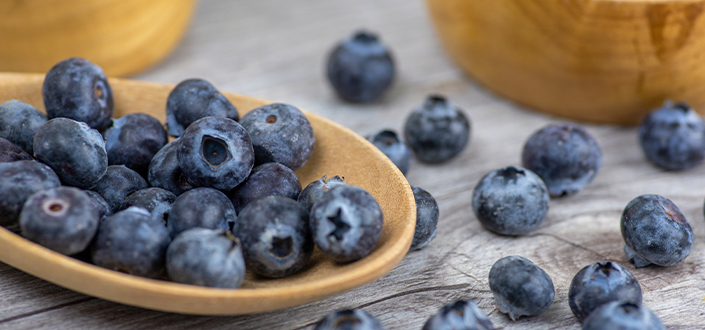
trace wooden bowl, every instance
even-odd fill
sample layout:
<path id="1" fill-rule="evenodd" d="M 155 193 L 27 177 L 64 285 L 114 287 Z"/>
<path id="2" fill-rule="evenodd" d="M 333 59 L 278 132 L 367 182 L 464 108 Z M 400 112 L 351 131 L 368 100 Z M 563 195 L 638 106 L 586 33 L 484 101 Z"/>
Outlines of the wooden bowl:
<path id="1" fill-rule="evenodd" d="M 60 0 L 34 0 L 30 1 L 0 1 L 0 39 L 2 43 L 0 50 L 0 71 L 25 72 L 46 72 L 55 64 L 64 59 L 71 57 L 83 57 L 102 67 L 108 76 L 122 76 L 140 71 L 158 62 L 171 52 L 185 31 L 194 10 L 195 0 Z"/>
<path id="2" fill-rule="evenodd" d="M 705 0 L 672 1 L 662 0 L 591 0 L 575 1 L 553 0 L 535 1 L 511 0 L 472 1 L 464 0 L 426 0 L 428 8 L 441 40 L 451 57 L 468 73 L 497 92 L 517 102 L 544 112 L 580 120 L 603 123 L 635 124 L 650 110 L 659 106 L 667 98 L 677 101 L 686 101 L 701 113 L 705 112 L 705 22 L 702 18 Z"/>
<path id="3" fill-rule="evenodd" d="M 346 264 L 333 263 L 317 249 L 305 269 L 292 276 L 280 279 L 264 279 L 249 273 L 240 289 L 214 289 L 138 277 L 101 268 L 51 251 L 0 227 L 0 260 L 19 269 L 56 284 L 82 293 L 125 304 L 163 311 L 192 314 L 242 314 L 269 311 L 311 302 L 346 291 L 377 279 L 391 270 L 408 251 L 415 231 L 416 210 L 413 194 L 405 178 L 387 157 L 366 140 L 349 129 L 316 115 L 304 112 L 312 124 L 316 137 L 315 150 L 305 166 L 295 172 L 304 186 L 326 174 L 344 176 L 347 183 L 365 188 L 380 202 L 384 217 L 383 233 L 373 252 L 361 260 Z M 109 79 L 114 93 L 116 117 L 133 112 L 145 112 L 164 122 L 167 95 L 175 86 L 162 84 L 116 79 Z M 0 74 L 0 103 L 16 98 L 40 109 L 44 109 L 41 88 L 44 75 L 15 74 Z M 252 109 L 272 102 L 234 94 L 224 93 L 242 115 Z"/>

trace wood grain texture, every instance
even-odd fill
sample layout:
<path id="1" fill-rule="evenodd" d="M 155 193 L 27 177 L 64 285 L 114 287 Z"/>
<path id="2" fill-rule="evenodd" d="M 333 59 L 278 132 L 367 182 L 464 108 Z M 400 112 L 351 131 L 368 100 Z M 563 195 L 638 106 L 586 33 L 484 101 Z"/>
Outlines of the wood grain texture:
<path id="1" fill-rule="evenodd" d="M 150 311 L 95 299 L 57 287 L 6 266 L 0 268 L 0 329 L 27 329 L 64 327 L 120 329 L 143 328 L 193 329 L 310 329 L 325 314 L 348 307 L 361 307 L 379 317 L 388 329 L 420 329 L 428 317 L 443 305 L 461 298 L 475 299 L 498 329 L 581 329 L 567 305 L 568 282 L 581 267 L 604 259 L 619 262 L 633 272 L 644 290 L 644 304 L 653 310 L 670 329 L 702 329 L 705 322 L 705 223 L 702 209 L 705 196 L 705 164 L 684 172 L 665 172 L 649 164 L 638 147 L 636 129 L 604 125 L 585 125 L 604 149 L 604 165 L 593 183 L 585 191 L 568 198 L 552 200 L 547 220 L 532 235 L 511 239 L 486 232 L 473 215 L 470 203 L 473 187 L 486 172 L 498 167 L 519 163 L 523 142 L 536 128 L 561 119 L 532 112 L 495 95 L 470 80 L 449 61 L 437 39 L 421 0 L 364 0 L 341 2 L 314 0 L 303 2 L 273 0 L 269 1 L 200 1 L 192 27 L 179 48 L 164 62 L 138 79 L 175 83 L 194 76 L 208 79 L 222 90 L 291 103 L 342 124 L 365 136 L 384 128 L 401 129 L 406 116 L 429 93 L 442 93 L 461 106 L 472 121 L 473 130 L 470 145 L 459 157 L 439 166 L 413 162 L 407 177 L 410 183 L 428 189 L 438 200 L 441 214 L 437 238 L 424 250 L 410 253 L 386 276 L 361 288 L 317 302 L 270 313 L 232 317 L 200 317 Z M 695 245 L 688 259 L 676 266 L 635 269 L 623 254 L 619 218 L 628 201 L 643 193 L 659 193 L 673 200 L 688 218 L 695 232 Z M 338 102 L 324 79 L 324 59 L 335 42 L 361 26 L 378 32 L 393 50 L 400 74 L 388 95 L 374 104 L 362 106 Z M 557 298 L 545 314 L 512 322 L 494 308 L 487 277 L 491 264 L 501 257 L 518 253 L 534 261 L 553 277 Z"/>

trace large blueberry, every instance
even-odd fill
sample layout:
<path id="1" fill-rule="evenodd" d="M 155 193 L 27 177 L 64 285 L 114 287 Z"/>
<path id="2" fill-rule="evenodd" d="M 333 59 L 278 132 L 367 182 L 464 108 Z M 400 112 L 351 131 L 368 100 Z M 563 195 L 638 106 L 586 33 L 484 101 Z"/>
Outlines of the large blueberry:
<path id="1" fill-rule="evenodd" d="M 375 135 L 368 137 L 368 140 L 387 156 L 397 167 L 404 176 L 409 169 L 411 156 L 411 152 L 404 142 L 398 137 L 397 133 L 391 130 L 383 130 Z"/>
<path id="2" fill-rule="evenodd" d="M 89 189 L 97 183 L 107 171 L 108 163 L 104 140 L 100 133 L 84 123 L 65 118 L 56 118 L 50 120 L 39 128 L 34 137 L 34 156 L 40 161 L 50 166 L 56 173 L 64 185 L 74 186 L 84 189 Z"/>
<path id="3" fill-rule="evenodd" d="M 550 196 L 547 189 L 541 178 L 531 171 L 520 167 L 509 166 L 489 172 L 482 178 L 474 190 L 472 202 L 473 210 L 477 218 L 486 229 L 502 235 L 522 235 L 531 232 L 541 224 L 547 215 Z"/>
<path id="4" fill-rule="evenodd" d="M 581 323 L 593 310 L 604 304 L 613 301 L 629 302 L 640 305 L 642 301 L 642 292 L 639 284 L 635 277 L 625 268 L 618 264 L 613 262 L 606 261 L 592 264 L 584 267 L 575 275 L 570 285 L 568 296 L 569 298 L 569 305 L 573 313 Z"/>
<path id="5" fill-rule="evenodd" d="M 112 210 L 110 206 L 101 195 L 94 191 L 90 190 L 83 190 L 90 198 L 94 207 L 95 207 L 98 212 L 98 217 L 102 223 L 103 221 L 113 214 Z"/>
<path id="6" fill-rule="evenodd" d="M 202 118 L 211 116 L 229 118 L 236 121 L 240 118 L 236 109 L 229 100 L 222 95 L 213 85 L 206 81 L 201 79 L 189 79 L 181 82 L 171 91 L 167 99 L 167 104 L 166 108 L 168 133 L 173 136 L 181 136 L 186 128 L 194 122 Z"/>
<path id="7" fill-rule="evenodd" d="M 122 165 L 112 165 L 107 168 L 106 174 L 90 189 L 101 195 L 110 206 L 113 213 L 117 212 L 125 199 L 131 194 L 137 191 L 148 187 L 147 182 L 136 172 Z"/>
<path id="8" fill-rule="evenodd" d="M 230 191 L 228 194 L 235 208 L 238 213 L 248 204 L 258 199 L 268 196 L 282 196 L 296 200 L 301 190 L 301 185 L 299 179 L 293 171 L 284 165 L 277 163 L 268 163 L 254 167 L 249 177 L 242 183 Z"/>
<path id="9" fill-rule="evenodd" d="M 297 108 L 287 104 L 275 103 L 256 108 L 245 115 L 240 122 L 251 138 L 255 154 L 255 164 L 258 165 L 271 162 L 279 162 L 295 171 L 303 166 L 312 154 L 315 143 L 314 131 L 309 121 L 303 113 Z"/>
<path id="10" fill-rule="evenodd" d="M 255 156 L 250 138 L 245 129 L 235 121 L 227 118 L 217 117 L 205 117 L 194 122 L 186 129 L 178 141 L 177 154 L 179 165 L 188 184 L 197 187 L 210 187 L 221 190 L 230 190 L 245 180 L 249 175 L 254 165 Z"/>
<path id="11" fill-rule="evenodd" d="M 173 239 L 180 233 L 190 228 L 199 227 L 211 229 L 230 229 L 231 223 L 236 222 L 237 218 L 235 210 L 231 202 L 225 194 L 215 189 L 203 187 L 193 189 L 186 192 L 177 197 L 172 205 L 167 225 L 170 234 Z"/>
<path id="12" fill-rule="evenodd" d="M 433 95 L 428 97 L 420 108 L 415 110 L 408 116 L 404 128 L 404 136 L 409 146 L 418 159 L 426 163 L 439 163 L 444 162 L 459 154 L 468 144 L 470 137 L 470 122 L 460 109 L 443 96 Z"/>
<path id="13" fill-rule="evenodd" d="M 34 160 L 34 157 L 33 157 L 18 146 L 7 140 L 3 138 L 0 138 L 0 163 L 7 162 L 12 162 L 22 160 Z"/>
<path id="14" fill-rule="evenodd" d="M 529 260 L 520 256 L 508 256 L 495 261 L 489 273 L 489 285 L 494 297 L 496 305 L 500 312 L 508 314 L 511 319 L 515 320 L 521 316 L 532 316 L 540 314 L 547 310 L 553 302 L 555 290 L 551 279 L 547 273 Z"/>
<path id="15" fill-rule="evenodd" d="M 186 180 L 179 165 L 177 154 L 178 144 L 178 138 L 168 143 L 155 154 L 150 163 L 148 173 L 148 181 L 151 186 L 162 188 L 171 192 L 178 196 L 184 192 L 194 188 Z"/>
<path id="16" fill-rule="evenodd" d="M 605 330 L 609 329 L 622 330 L 665 330 L 666 328 L 661 321 L 652 311 L 645 307 L 628 302 L 613 301 L 598 308 L 586 318 L 582 328 L 584 330 Z"/>
<path id="17" fill-rule="evenodd" d="M 675 204 L 667 198 L 657 195 L 642 195 L 630 201 L 623 211 L 620 224 L 622 236 L 625 242 L 624 250 L 629 259 L 633 260 L 635 267 L 643 267 L 652 263 L 661 266 L 671 266 L 683 261 L 689 254 L 693 245 L 694 236 L 693 231 L 687 220 Z"/>
<path id="18" fill-rule="evenodd" d="M 583 189 L 588 183 L 592 181 L 599 171 L 602 161 L 602 152 L 595 139 L 581 126 L 569 123 L 558 123 L 548 125 L 531 135 L 524 146 L 522 154 L 522 160 L 523 166 L 537 174 L 545 183 L 551 196 L 556 197 L 573 194 Z"/>
<path id="19" fill-rule="evenodd" d="M 172 205 L 177 197 L 172 193 L 159 187 L 153 187 L 136 191 L 125 198 L 120 207 L 121 210 L 126 209 L 132 206 L 140 207 L 146 209 L 154 218 L 163 220 L 166 222 L 171 211 Z"/>
<path id="20" fill-rule="evenodd" d="M 327 175 L 325 175 L 320 179 L 312 182 L 305 187 L 300 193 L 297 199 L 298 203 L 301 204 L 309 213 L 314 203 L 327 191 L 331 189 L 336 186 L 345 184 L 344 178 L 337 175 L 327 180 Z"/>
<path id="21" fill-rule="evenodd" d="M 393 59 L 388 48 L 381 43 L 377 35 L 367 32 L 359 31 L 349 38 L 339 43 L 332 51 L 328 57 L 327 68 L 327 78 L 337 92 L 338 96 L 349 102 L 360 103 L 370 102 L 380 97 L 392 84 L 395 74 L 395 68 Z"/>
<path id="22" fill-rule="evenodd" d="M 422 188 L 414 186 L 411 186 L 415 201 L 416 207 L 416 223 L 414 236 L 409 250 L 419 250 L 428 246 L 429 242 L 435 238 L 437 229 L 437 225 L 439 217 L 439 210 L 437 202 L 430 193 Z"/>
<path id="23" fill-rule="evenodd" d="M 0 163 L 0 225 L 16 230 L 20 213 L 24 204 L 28 197 L 34 193 L 58 187 L 61 185 L 60 180 L 51 168 L 44 164 L 34 161 L 23 160 L 14 162 Z"/>
<path id="24" fill-rule="evenodd" d="M 488 317 L 483 311 L 479 309 L 475 302 L 471 300 L 460 300 L 444 306 L 426 322 L 422 330 L 451 330 L 455 329 L 472 330 L 490 330 L 495 329 Z"/>
<path id="25" fill-rule="evenodd" d="M 367 312 L 361 309 L 348 309 L 334 312 L 323 317 L 315 326 L 314 330 L 382 330 L 386 329 L 382 325 L 379 320 Z"/>
<path id="26" fill-rule="evenodd" d="M 33 154 L 33 139 L 36 132 L 47 120 L 47 116 L 29 104 L 16 100 L 12 100 L 4 103 L 0 104 L 0 138 L 4 138 L 20 147 L 29 154 Z"/>
<path id="27" fill-rule="evenodd" d="M 136 113 L 126 115 L 113 121 L 113 125 L 104 132 L 105 142 L 109 165 L 124 165 L 129 168 L 146 177 L 150 163 L 155 154 L 167 143 L 167 135 L 162 126 L 156 118 L 146 114 Z"/>
<path id="28" fill-rule="evenodd" d="M 98 66 L 82 58 L 69 58 L 58 63 L 49 70 L 43 83 L 42 91 L 45 107 L 49 118 L 65 117 L 87 123 L 90 127 L 102 132 L 110 125 L 114 107 L 113 95 L 112 90 L 102 69 Z"/>

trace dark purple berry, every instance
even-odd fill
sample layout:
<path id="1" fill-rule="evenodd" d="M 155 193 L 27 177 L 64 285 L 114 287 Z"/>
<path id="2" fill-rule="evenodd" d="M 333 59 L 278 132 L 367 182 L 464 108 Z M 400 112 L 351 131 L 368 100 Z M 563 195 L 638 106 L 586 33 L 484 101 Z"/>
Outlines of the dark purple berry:
<path id="1" fill-rule="evenodd" d="M 107 142 L 105 142 L 109 165 L 123 165 L 146 177 L 150 163 L 155 154 L 167 143 L 167 135 L 163 128 L 157 119 L 147 114 L 135 113 L 126 115 L 113 121 L 113 125 L 105 131 L 104 135 Z"/>
<path id="2" fill-rule="evenodd" d="M 429 242 L 435 238 L 437 229 L 437 224 L 439 217 L 439 209 L 435 199 L 433 197 L 429 192 L 419 187 L 411 186 L 415 201 L 416 207 L 416 221 L 414 237 L 409 250 L 421 250 L 428 246 Z"/>
<path id="3" fill-rule="evenodd" d="M 171 91 L 168 97 L 166 109 L 168 133 L 173 136 L 181 136 L 187 127 L 199 119 L 210 116 L 228 118 L 236 121 L 240 118 L 236 109 L 229 100 L 222 95 L 213 85 L 206 81 L 201 79 L 189 79 L 181 82 Z"/>
<path id="4" fill-rule="evenodd" d="M 361 309 L 353 309 L 351 310 L 342 310 L 327 315 L 318 322 L 313 330 L 385 330 L 380 321 L 370 314 Z"/>
<path id="5" fill-rule="evenodd" d="M 581 269 L 574 277 L 571 283 L 568 295 L 569 299 L 569 305 L 573 313 L 578 319 L 581 322 L 595 309 L 604 304 L 613 301 L 629 302 L 640 305 L 642 301 L 642 292 L 639 284 L 635 277 L 625 268 L 618 264 L 613 262 L 606 261 L 592 264 Z"/>
<path id="6" fill-rule="evenodd" d="M 384 130 L 367 139 L 387 156 L 397 167 L 404 176 L 409 168 L 411 156 L 411 152 L 404 142 L 398 137 L 397 133 L 391 130 Z"/>
<path id="7" fill-rule="evenodd" d="M 124 200 L 131 194 L 139 190 L 148 188 L 148 184 L 139 174 L 123 165 L 112 165 L 108 167 L 105 175 L 90 189 L 95 191 L 108 202 L 113 213 L 118 212 Z"/>
<path id="8" fill-rule="evenodd" d="M 612 301 L 598 308 L 586 318 L 582 328 L 584 330 L 605 330 L 609 329 L 622 330 L 667 330 L 659 318 L 648 308 L 627 302 Z"/>
<path id="9" fill-rule="evenodd" d="M 179 165 L 177 156 L 178 142 L 178 138 L 168 143 L 157 152 L 150 162 L 148 174 L 148 181 L 151 186 L 162 188 L 171 192 L 177 196 L 193 188 L 186 180 Z"/>
<path id="10" fill-rule="evenodd" d="M 456 329 L 461 330 L 490 330 L 495 329 L 488 317 L 483 311 L 479 309 L 475 302 L 471 300 L 460 300 L 444 306 L 426 322 L 422 330 L 452 330 Z"/>
<path id="11" fill-rule="evenodd" d="M 327 191 L 331 189 L 336 186 L 345 184 L 345 179 L 337 175 L 327 180 L 327 175 L 324 175 L 321 179 L 312 182 L 305 187 L 298 196 L 297 200 L 309 213 L 314 203 Z"/>
<path id="12" fill-rule="evenodd" d="M 0 225 L 14 230 L 17 226 L 20 213 L 25 202 L 29 196 L 35 193 L 58 187 L 61 185 L 58 177 L 50 167 L 44 164 L 34 161 L 23 160 L 14 162 L 0 163 Z"/>
<path id="13" fill-rule="evenodd" d="M 494 263 L 489 274 L 489 285 L 494 297 L 495 302 L 500 312 L 508 314 L 511 319 L 515 320 L 521 316 L 532 316 L 541 314 L 549 308 L 553 301 L 555 290 L 551 279 L 548 274 L 528 259 L 520 256 L 507 256 Z"/>
<path id="14" fill-rule="evenodd" d="M 23 150 L 18 146 L 7 140 L 3 138 L 0 138 L 0 163 L 7 162 L 12 162 L 22 160 L 36 160 L 32 156 Z"/>
<path id="15" fill-rule="evenodd" d="M 47 120 L 47 116 L 29 104 L 16 100 L 12 100 L 4 103 L 0 104 L 0 138 L 6 139 L 16 145 L 29 154 L 33 154 L 33 140 L 36 132 Z"/>
<path id="16" fill-rule="evenodd" d="M 254 167 L 249 177 L 242 183 L 230 191 L 228 194 L 237 213 L 238 213 L 248 204 L 258 199 L 268 196 L 280 196 L 289 198 L 295 200 L 301 191 L 301 185 L 297 176 L 290 168 L 278 163 L 268 163 Z"/>
<path id="17" fill-rule="evenodd" d="M 408 117 L 404 127 L 404 138 L 418 159 L 426 163 L 442 163 L 458 155 L 468 144 L 470 137 L 470 122 L 459 108 L 444 97 L 439 95 L 433 95 L 428 97 L 421 107 L 413 111 Z"/>
<path id="18" fill-rule="evenodd" d="M 177 197 L 172 205 L 167 223 L 167 227 L 172 238 L 176 237 L 180 233 L 184 231 L 195 227 L 199 227 L 211 229 L 230 229 L 232 223 L 237 222 L 237 216 L 233 205 L 225 194 L 215 189 L 203 187 L 193 189 L 186 192 Z"/>

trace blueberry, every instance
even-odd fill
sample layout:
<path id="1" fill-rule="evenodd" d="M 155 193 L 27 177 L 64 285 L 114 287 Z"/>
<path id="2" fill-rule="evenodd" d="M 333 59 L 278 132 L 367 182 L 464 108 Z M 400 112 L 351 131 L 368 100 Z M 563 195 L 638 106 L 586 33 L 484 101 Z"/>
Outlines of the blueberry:
<path id="1" fill-rule="evenodd" d="M 582 328 L 584 330 L 601 330 L 605 329 L 626 330 L 665 330 L 665 327 L 657 316 L 652 311 L 645 307 L 632 303 L 614 301 L 603 305 L 597 309 L 586 318 Z"/>
<path id="2" fill-rule="evenodd" d="M 35 160 L 32 156 L 23 150 L 18 146 L 7 140 L 3 138 L 0 138 L 0 163 L 7 162 L 12 162 L 22 160 Z"/>
<path id="3" fill-rule="evenodd" d="M 0 163 L 0 225 L 12 229 L 16 229 L 21 210 L 28 197 L 34 193 L 58 187 L 61 185 L 58 177 L 51 168 L 44 164 L 34 161 L 23 160 L 14 162 Z"/>
<path id="4" fill-rule="evenodd" d="M 299 179 L 293 171 L 284 165 L 277 163 L 268 163 L 254 167 L 249 177 L 241 184 L 231 190 L 228 194 L 237 213 L 238 213 L 248 204 L 258 199 L 268 196 L 281 196 L 296 200 L 301 190 L 301 185 Z"/>
<path id="5" fill-rule="evenodd" d="M 470 122 L 459 108 L 444 97 L 439 95 L 432 95 L 427 98 L 421 108 L 414 110 L 408 117 L 404 127 L 404 136 L 409 146 L 418 159 L 426 163 L 442 163 L 459 154 L 468 144 L 470 137 Z"/>
<path id="6" fill-rule="evenodd" d="M 214 230 L 202 228 L 193 228 L 179 234 L 169 245 L 166 255 L 166 266 L 169 277 L 176 282 L 209 287 L 234 289 L 240 286 L 245 276 L 245 264 L 240 241 L 226 230 Z"/>
<path id="7" fill-rule="evenodd" d="M 95 185 L 103 176 L 106 172 L 108 164 L 107 156 L 103 137 L 95 130 L 90 128 L 84 123 L 65 118 L 56 118 L 50 120 L 39 128 L 34 137 L 34 156 L 40 161 L 50 166 L 56 173 L 64 185 L 73 186 L 84 189 L 88 189 Z"/>
<path id="8" fill-rule="evenodd" d="M 302 190 L 297 199 L 298 203 L 302 205 L 309 213 L 314 203 L 327 191 L 331 189 L 336 186 L 345 184 L 345 179 L 337 175 L 332 178 L 328 179 L 326 174 L 321 179 L 314 181 L 309 184 Z"/>
<path id="9" fill-rule="evenodd" d="M 59 187 L 41 191 L 32 195 L 27 199 L 21 212 L 19 221 L 23 237 L 50 249 L 66 255 L 70 255 L 83 251 L 89 244 L 93 238 L 98 227 L 99 219 L 98 211 L 87 194 L 79 189 L 71 187 Z"/>
<path id="10" fill-rule="evenodd" d="M 395 68 L 393 59 L 387 46 L 381 43 L 377 35 L 369 32 L 358 31 L 352 37 L 341 42 L 333 49 L 328 58 L 327 67 L 327 78 L 336 91 L 339 97 L 349 102 L 360 103 L 370 102 L 380 97 L 392 84 L 395 74 Z"/>
<path id="11" fill-rule="evenodd" d="M 545 183 L 551 196 L 556 197 L 574 194 L 583 189 L 597 174 L 602 162 L 602 152 L 595 139 L 581 126 L 569 123 L 557 123 L 548 125 L 531 135 L 523 148 L 522 159 L 523 166 L 537 174 Z"/>
<path id="12" fill-rule="evenodd" d="M 404 176 L 409 168 L 411 156 L 411 152 L 404 142 L 398 137 L 397 133 L 391 130 L 384 130 L 367 139 L 387 156 L 397 167 Z"/>
<path id="13" fill-rule="evenodd" d="M 106 174 L 90 189 L 101 195 L 110 206 L 113 213 L 117 212 L 125 199 L 131 194 L 139 190 L 147 188 L 148 184 L 139 174 L 123 165 L 112 165 L 107 168 Z"/>
<path id="14" fill-rule="evenodd" d="M 153 278 L 158 278 L 165 273 L 165 259 L 167 248 L 171 240 L 168 231 L 161 221 L 153 218 L 145 210 L 133 207 L 119 212 L 109 217 L 99 225 L 97 233 L 90 247 L 90 251 L 93 262 L 98 266 L 134 275 Z"/>
<path id="15" fill-rule="evenodd" d="M 229 118 L 236 121 L 240 118 L 236 109 L 229 100 L 222 95 L 213 85 L 206 81 L 201 79 L 189 79 L 181 82 L 171 91 L 168 97 L 166 110 L 167 114 L 167 125 L 169 134 L 176 137 L 181 136 L 186 128 L 194 122 L 202 118 L 211 116 Z"/>
<path id="16" fill-rule="evenodd" d="M 136 113 L 126 115 L 113 121 L 113 125 L 104 132 L 105 142 L 109 165 L 124 165 L 129 168 L 146 177 L 150 163 L 155 154 L 167 143 L 167 135 L 163 128 L 157 119 L 147 114 Z"/>
<path id="17" fill-rule="evenodd" d="M 0 138 L 4 138 L 20 147 L 29 154 L 33 154 L 33 139 L 36 132 L 47 120 L 47 116 L 29 104 L 16 100 L 12 100 L 4 103 L 0 104 Z"/>
<path id="18" fill-rule="evenodd" d="M 671 170 L 681 170 L 697 166 L 705 157 L 705 126 L 701 117 L 687 104 L 682 102 L 674 104 L 668 99 L 662 107 L 654 110 L 646 116 L 639 126 L 639 142 L 648 159 L 659 167 Z"/>
<path id="19" fill-rule="evenodd" d="M 378 319 L 361 309 L 354 309 L 350 310 L 342 310 L 327 315 L 320 320 L 315 326 L 314 330 L 384 330 L 384 328 Z"/>
<path id="20" fill-rule="evenodd" d="M 636 267 L 643 267 L 652 263 L 661 266 L 671 266 L 683 261 L 689 254 L 693 245 L 694 236 L 693 231 L 686 218 L 672 201 L 659 195 L 642 195 L 629 202 L 623 212 L 620 225 L 622 236 L 625 242 L 625 252 L 629 259 L 633 260 Z"/>
<path id="21" fill-rule="evenodd" d="M 185 130 L 178 143 L 177 154 L 179 165 L 186 180 L 191 185 L 197 187 L 210 187 L 221 190 L 230 190 L 245 180 L 253 168 L 255 156 L 250 138 L 244 128 L 234 120 L 220 117 L 205 117 L 194 122 Z"/>
<path id="22" fill-rule="evenodd" d="M 239 215 L 238 220 L 233 228 L 233 232 L 241 239 L 245 258 L 249 269 L 262 276 L 274 278 L 284 277 L 296 273 L 305 266 L 311 255 L 314 247 L 308 222 L 308 216 L 304 209 L 296 201 L 280 196 L 269 196 L 248 204 Z"/>
<path id="23" fill-rule="evenodd" d="M 295 171 L 303 166 L 312 154 L 315 143 L 314 131 L 309 121 L 303 113 L 297 108 L 287 104 L 275 103 L 256 108 L 245 115 L 240 122 L 251 138 L 255 154 L 255 165 L 273 162 L 281 163 Z"/>
<path id="24" fill-rule="evenodd" d="M 314 241 L 321 251 L 337 262 L 349 262 L 358 260 L 368 255 L 374 248 L 381 235 L 383 224 L 383 213 L 378 203 L 372 195 L 362 188 L 349 185 L 339 185 L 324 193 L 315 203 L 310 213 L 310 223 Z"/>
<path id="25" fill-rule="evenodd" d="M 439 217 L 439 210 L 437 202 L 430 193 L 422 188 L 414 186 L 411 186 L 415 201 L 416 207 L 416 223 L 414 236 L 409 250 L 421 250 L 428 246 L 429 242 L 435 238 L 437 229 L 437 225 Z"/>
<path id="26" fill-rule="evenodd" d="M 83 190 L 91 199 L 93 205 L 98 212 L 98 217 L 102 223 L 103 221 L 113 214 L 112 210 L 110 206 L 101 195 L 94 191 L 88 190 Z"/>
<path id="27" fill-rule="evenodd" d="M 230 229 L 230 224 L 237 221 L 236 212 L 231 202 L 225 194 L 215 189 L 203 187 L 193 189 L 186 192 L 177 197 L 173 203 L 167 223 L 167 227 L 172 238 L 176 237 L 180 233 L 190 228 L 199 227 L 210 229 Z"/>
<path id="28" fill-rule="evenodd" d="M 520 256 L 508 256 L 498 260 L 492 267 L 489 274 L 489 285 L 494 297 L 496 305 L 500 312 L 509 314 L 510 319 L 515 320 L 521 316 L 532 316 L 541 314 L 549 308 L 554 298 L 554 287 L 551 279 L 548 274 L 528 259 Z"/>
<path id="29" fill-rule="evenodd" d="M 193 186 L 189 185 L 184 176 L 178 162 L 177 152 L 178 146 L 178 139 L 170 142 L 163 147 L 155 154 L 150 163 L 148 173 L 148 181 L 151 186 L 162 188 L 171 192 L 178 196 L 184 192 L 193 188 Z"/>
<path id="30" fill-rule="evenodd" d="M 171 211 L 173 204 L 177 197 L 172 193 L 159 187 L 153 187 L 136 191 L 125 198 L 121 205 L 120 209 L 122 210 L 132 206 L 135 206 L 143 208 L 150 212 L 151 216 L 157 219 L 168 221 L 168 217 Z"/>
<path id="31" fill-rule="evenodd" d="M 65 117 L 78 121 L 85 122 L 88 126 L 102 132 L 110 125 L 114 107 L 113 94 L 111 88 L 103 71 L 100 67 L 82 58 L 69 58 L 56 64 L 48 71 L 43 84 L 42 91 L 45 107 L 49 118 Z"/>
<path id="32" fill-rule="evenodd" d="M 573 313 L 578 319 L 581 322 L 595 309 L 604 304 L 613 301 L 617 301 L 628 302 L 640 305 L 642 301 L 642 292 L 639 284 L 631 272 L 617 263 L 607 261 L 591 264 L 581 269 L 574 277 L 570 285 L 569 294 L 569 305 Z"/>
<path id="33" fill-rule="evenodd" d="M 422 330 L 452 330 L 456 329 L 473 330 L 490 330 L 495 329 L 488 317 L 483 311 L 479 309 L 475 302 L 471 300 L 459 300 L 454 303 L 446 305 L 443 307 L 426 322 Z"/>
<path id="34" fill-rule="evenodd" d="M 474 189 L 472 204 L 475 215 L 485 228 L 493 232 L 503 235 L 521 235 L 529 233 L 538 227 L 544 220 L 548 212 L 549 194 L 545 184 L 536 174 L 529 170 L 520 167 L 508 166 L 490 172 L 483 177 Z"/>

